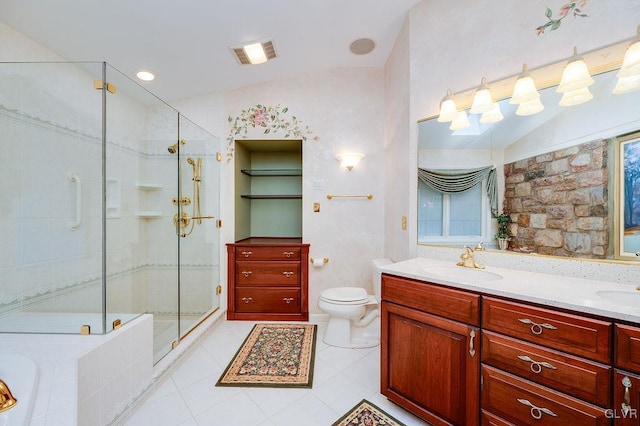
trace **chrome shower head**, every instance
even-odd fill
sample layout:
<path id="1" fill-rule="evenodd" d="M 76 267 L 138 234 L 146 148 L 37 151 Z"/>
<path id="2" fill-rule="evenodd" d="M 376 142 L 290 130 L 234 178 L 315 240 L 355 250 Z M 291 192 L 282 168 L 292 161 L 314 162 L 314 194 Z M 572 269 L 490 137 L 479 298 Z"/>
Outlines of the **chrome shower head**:
<path id="1" fill-rule="evenodd" d="M 185 140 L 181 140 L 172 145 L 167 148 L 169 153 L 171 154 L 175 154 L 178 150 L 178 144 L 183 145 L 187 142 L 183 141 Z"/>

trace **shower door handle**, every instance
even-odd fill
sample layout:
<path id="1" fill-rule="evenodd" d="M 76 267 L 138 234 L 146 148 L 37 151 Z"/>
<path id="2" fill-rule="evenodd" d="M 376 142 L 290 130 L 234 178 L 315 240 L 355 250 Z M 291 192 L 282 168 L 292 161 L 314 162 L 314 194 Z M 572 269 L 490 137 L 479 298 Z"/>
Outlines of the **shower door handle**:
<path id="1" fill-rule="evenodd" d="M 216 217 L 214 216 L 194 216 L 192 217 L 189 218 L 191 219 L 199 220 L 204 219 L 213 219 Z"/>
<path id="2" fill-rule="evenodd" d="M 69 224 L 69 228 L 74 231 L 78 229 L 81 223 L 82 217 L 82 192 L 81 190 L 82 186 L 81 181 L 78 175 L 70 173 L 68 177 L 70 181 L 75 182 L 75 220 Z"/>

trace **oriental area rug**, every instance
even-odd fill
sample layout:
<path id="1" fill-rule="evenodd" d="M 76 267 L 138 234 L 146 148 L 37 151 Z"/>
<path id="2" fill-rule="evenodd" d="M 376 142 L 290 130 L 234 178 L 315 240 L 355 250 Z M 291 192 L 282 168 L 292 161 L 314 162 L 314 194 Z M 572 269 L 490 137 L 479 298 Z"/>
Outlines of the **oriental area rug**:
<path id="1" fill-rule="evenodd" d="M 405 424 L 397 420 L 375 405 L 364 399 L 331 426 L 406 426 Z"/>
<path id="2" fill-rule="evenodd" d="M 217 382 L 215 386 L 261 387 L 312 388 L 313 374 L 317 326 L 308 324 L 256 324 L 247 337 Z"/>

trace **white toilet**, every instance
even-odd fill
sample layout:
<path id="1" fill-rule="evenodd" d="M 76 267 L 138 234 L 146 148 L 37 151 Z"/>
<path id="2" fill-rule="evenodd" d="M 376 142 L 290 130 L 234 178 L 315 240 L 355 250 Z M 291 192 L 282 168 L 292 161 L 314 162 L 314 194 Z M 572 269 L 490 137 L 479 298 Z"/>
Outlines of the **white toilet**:
<path id="1" fill-rule="evenodd" d="M 327 289 L 321 292 L 318 305 L 321 310 L 329 315 L 328 325 L 323 340 L 327 345 L 349 348 L 365 348 L 378 346 L 380 342 L 380 318 L 379 302 L 381 298 L 381 267 L 393 263 L 388 259 L 373 259 L 372 264 L 372 274 L 374 295 L 368 295 L 364 288 L 356 287 L 340 287 Z"/>

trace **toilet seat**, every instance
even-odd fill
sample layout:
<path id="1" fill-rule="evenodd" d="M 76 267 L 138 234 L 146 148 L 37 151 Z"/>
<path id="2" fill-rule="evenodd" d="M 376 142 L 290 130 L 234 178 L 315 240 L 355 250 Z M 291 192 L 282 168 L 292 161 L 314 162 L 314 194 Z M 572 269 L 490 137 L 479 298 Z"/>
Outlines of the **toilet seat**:
<path id="1" fill-rule="evenodd" d="M 340 287 L 336 288 L 332 288 L 323 290 L 320 295 L 320 298 L 328 302 L 338 304 L 357 304 L 366 302 L 369 296 L 364 288 L 356 287 Z"/>

